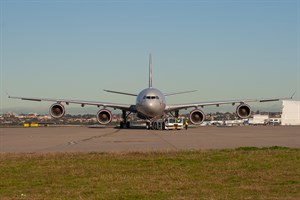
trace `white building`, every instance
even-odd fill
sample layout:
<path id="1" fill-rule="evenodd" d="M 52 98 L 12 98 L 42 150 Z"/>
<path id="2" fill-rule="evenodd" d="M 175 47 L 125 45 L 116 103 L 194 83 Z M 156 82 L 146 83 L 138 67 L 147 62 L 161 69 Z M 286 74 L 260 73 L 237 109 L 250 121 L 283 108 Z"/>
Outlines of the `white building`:
<path id="1" fill-rule="evenodd" d="M 283 103 L 283 107 L 281 119 L 281 124 L 284 125 L 300 125 L 300 101 L 284 100 Z"/>

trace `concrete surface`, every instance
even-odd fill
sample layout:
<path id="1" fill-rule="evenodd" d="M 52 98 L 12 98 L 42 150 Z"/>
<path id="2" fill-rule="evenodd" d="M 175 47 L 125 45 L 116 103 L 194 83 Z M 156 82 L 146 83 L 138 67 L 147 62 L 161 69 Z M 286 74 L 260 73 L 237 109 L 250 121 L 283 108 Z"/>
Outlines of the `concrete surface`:
<path id="1" fill-rule="evenodd" d="M 296 148 L 300 148 L 300 126 L 243 126 L 239 127 L 192 127 L 187 130 L 169 131 L 146 130 L 138 127 L 132 129 L 104 128 L 72 127 L 50 127 L 28 128 L 0 128 L 0 153 L 11 152 L 115 152 L 138 151 L 156 151 L 179 150 L 217 149 L 251 146 L 259 147 L 282 146 Z"/>

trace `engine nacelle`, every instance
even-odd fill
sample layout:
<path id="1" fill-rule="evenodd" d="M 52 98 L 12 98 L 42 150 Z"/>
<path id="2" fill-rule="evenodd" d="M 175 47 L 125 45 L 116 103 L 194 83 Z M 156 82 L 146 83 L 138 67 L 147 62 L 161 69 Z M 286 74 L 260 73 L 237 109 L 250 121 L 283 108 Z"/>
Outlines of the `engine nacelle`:
<path id="1" fill-rule="evenodd" d="M 59 103 L 55 103 L 52 105 L 51 106 L 49 110 L 50 115 L 54 118 L 60 118 L 64 116 L 65 114 L 65 109 L 63 105 Z"/>
<path id="2" fill-rule="evenodd" d="M 189 117 L 191 123 L 196 125 L 200 125 L 204 120 L 205 118 L 205 114 L 202 110 L 196 109 L 192 111 L 191 110 Z"/>
<path id="3" fill-rule="evenodd" d="M 103 109 L 99 110 L 96 117 L 98 122 L 103 125 L 105 125 L 111 122 L 112 118 L 112 114 L 111 111 L 110 111 L 106 109 Z"/>
<path id="4" fill-rule="evenodd" d="M 251 109 L 249 105 L 245 104 L 239 104 L 241 105 L 237 106 L 236 112 L 239 118 L 246 119 L 244 118 L 249 118 L 251 114 Z"/>

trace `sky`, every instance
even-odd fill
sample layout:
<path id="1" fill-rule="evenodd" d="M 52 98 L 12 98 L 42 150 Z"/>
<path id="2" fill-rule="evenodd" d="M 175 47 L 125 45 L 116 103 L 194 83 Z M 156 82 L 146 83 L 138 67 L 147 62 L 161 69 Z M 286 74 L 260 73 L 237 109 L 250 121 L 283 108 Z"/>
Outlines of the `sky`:
<path id="1" fill-rule="evenodd" d="M 56 98 L 135 104 L 135 97 L 106 93 L 102 89 L 107 89 L 133 93 L 137 93 L 148 86 L 148 55 L 152 53 L 153 63 L 153 86 L 166 93 L 189 90 L 198 90 L 194 93 L 167 97 L 167 104 L 186 103 L 221 100 L 267 98 L 274 97 L 287 97 L 296 92 L 294 99 L 299 100 L 300 91 L 299 38 L 300 0 L 276 0 L 248 1 L 238 0 L 186 1 L 182 0 L 168 1 L 147 1 L 129 0 L 125 1 L 69 0 L 29 0 L 1 0 L 1 45 L 1 70 L 0 113 L 8 111 L 47 113 L 51 103 L 47 102 L 33 102 L 7 99 L 6 92 L 13 96 Z M 270 111 L 279 111 L 281 102 L 274 103 L 254 104 L 255 109 Z M 67 108 L 70 113 L 97 113 L 97 108 L 74 106 Z M 234 107 L 217 108 L 221 111 L 228 109 L 234 111 Z M 207 112 L 214 108 L 204 108 Z"/>

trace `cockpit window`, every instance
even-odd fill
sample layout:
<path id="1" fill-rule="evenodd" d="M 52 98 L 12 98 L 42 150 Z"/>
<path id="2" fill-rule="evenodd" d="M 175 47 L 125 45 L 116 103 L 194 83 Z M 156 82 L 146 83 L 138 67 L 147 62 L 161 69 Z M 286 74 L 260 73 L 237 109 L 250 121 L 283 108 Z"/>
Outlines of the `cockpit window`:
<path id="1" fill-rule="evenodd" d="M 159 99 L 159 97 L 157 96 L 144 96 L 143 99 Z"/>

